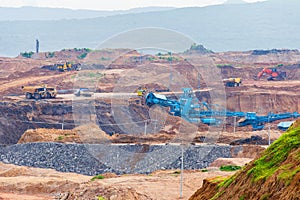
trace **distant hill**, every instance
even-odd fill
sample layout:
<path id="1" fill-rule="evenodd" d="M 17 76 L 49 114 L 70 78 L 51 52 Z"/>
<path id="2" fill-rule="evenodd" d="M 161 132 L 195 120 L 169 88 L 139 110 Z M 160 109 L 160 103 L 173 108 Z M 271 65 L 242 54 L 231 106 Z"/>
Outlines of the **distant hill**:
<path id="1" fill-rule="evenodd" d="M 243 169 L 232 176 L 225 179 L 220 178 L 211 180 L 204 180 L 203 187 L 196 192 L 189 200 L 214 199 L 241 199 L 266 199 L 283 200 L 300 199 L 300 184 L 299 186 L 300 178 L 300 120 L 297 120 L 291 128 L 265 150 L 261 157 L 246 165 Z"/>
<path id="2" fill-rule="evenodd" d="M 89 18 L 104 17 L 123 14 L 136 13 L 150 12 L 163 11 L 175 9 L 171 7 L 151 7 L 137 8 L 126 10 L 107 11 L 85 10 L 81 9 L 77 10 L 61 8 L 56 8 L 36 7 L 24 6 L 26 7 L 14 8 L 4 7 L 0 7 L 0 21 L 29 20 L 50 20 L 73 19 L 84 19 Z"/>
<path id="3" fill-rule="evenodd" d="M 118 33 L 142 27 L 156 27 L 174 30 L 190 37 L 198 44 L 202 44 L 207 48 L 215 52 L 224 51 L 234 51 L 258 49 L 300 49 L 300 25 L 299 21 L 300 17 L 300 1 L 286 0 L 272 0 L 267 2 L 240 4 L 226 4 L 214 6 L 174 9 L 162 11 L 138 13 L 134 13 L 87 19 L 80 19 L 37 21 L 4 21 L 0 22 L 0 55 L 16 56 L 21 52 L 35 50 L 35 40 L 39 38 L 41 51 L 51 51 L 77 47 L 95 48 L 100 43 Z"/>
<path id="4" fill-rule="evenodd" d="M 223 4 L 243 4 L 248 3 L 242 0 L 228 0 Z"/>

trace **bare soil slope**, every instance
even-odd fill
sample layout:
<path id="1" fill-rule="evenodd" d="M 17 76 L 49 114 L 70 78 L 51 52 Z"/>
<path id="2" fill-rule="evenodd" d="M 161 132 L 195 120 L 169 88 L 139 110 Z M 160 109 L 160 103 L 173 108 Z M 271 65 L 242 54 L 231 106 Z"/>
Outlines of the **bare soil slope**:
<path id="1" fill-rule="evenodd" d="M 284 200 L 299 199 L 300 195 L 299 191 L 300 187 L 299 183 L 300 179 L 300 120 L 298 120 L 289 130 L 276 141 L 263 153 L 261 157 L 253 161 L 240 171 L 231 177 L 221 180 L 206 180 L 202 188 L 197 191 L 189 200 L 220 199 L 272 199 L 276 200 L 279 199 Z"/>

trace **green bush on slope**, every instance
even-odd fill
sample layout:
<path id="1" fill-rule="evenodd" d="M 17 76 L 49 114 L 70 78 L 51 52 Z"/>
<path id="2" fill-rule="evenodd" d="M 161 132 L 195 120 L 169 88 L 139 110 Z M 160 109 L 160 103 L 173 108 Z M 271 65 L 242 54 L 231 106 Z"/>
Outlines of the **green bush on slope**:
<path id="1" fill-rule="evenodd" d="M 285 133 L 277 140 L 264 152 L 263 156 L 254 162 L 254 167 L 248 171 L 248 174 L 252 174 L 253 176 L 254 181 L 257 181 L 262 179 L 266 179 L 276 172 L 279 169 L 281 169 L 285 166 L 281 166 L 281 165 L 287 158 L 289 154 L 293 149 L 298 148 L 300 147 L 300 126 L 290 129 Z M 297 172 L 292 172 L 291 175 L 295 174 Z"/>

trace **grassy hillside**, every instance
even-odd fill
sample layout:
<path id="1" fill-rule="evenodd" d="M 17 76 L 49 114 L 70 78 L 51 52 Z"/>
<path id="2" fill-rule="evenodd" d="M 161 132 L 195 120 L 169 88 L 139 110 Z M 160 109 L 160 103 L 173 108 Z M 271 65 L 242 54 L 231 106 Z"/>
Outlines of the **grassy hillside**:
<path id="1" fill-rule="evenodd" d="M 213 200 L 220 199 L 235 199 L 239 200 L 254 199 L 264 200 L 271 199 L 289 200 L 294 199 L 300 199 L 300 184 L 299 186 L 300 178 L 300 119 L 294 125 L 268 148 L 264 152 L 261 157 L 247 165 L 240 171 L 231 177 L 223 179 L 224 178 L 219 178 L 205 181 L 203 187 L 196 192 L 190 199 L 191 200 L 209 199 Z"/>

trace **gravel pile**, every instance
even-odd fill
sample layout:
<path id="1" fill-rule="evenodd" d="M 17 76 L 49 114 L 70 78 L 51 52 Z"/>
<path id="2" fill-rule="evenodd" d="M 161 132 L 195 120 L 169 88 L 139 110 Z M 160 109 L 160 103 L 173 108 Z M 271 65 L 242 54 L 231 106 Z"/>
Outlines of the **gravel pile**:
<path id="1" fill-rule="evenodd" d="M 184 164 L 184 169 L 199 169 L 207 167 L 215 160 L 220 157 L 227 158 L 231 158 L 230 146 L 206 145 L 192 145 L 188 146 L 172 145 L 131 145 L 97 144 L 90 144 L 86 145 L 82 144 L 41 143 L 28 143 L 24 144 L 19 144 L 8 146 L 0 146 L 0 161 L 17 165 L 56 169 L 57 171 L 68 172 L 73 172 L 88 175 L 92 175 L 101 174 L 107 172 L 113 172 L 118 174 L 135 173 L 147 174 L 160 169 L 180 169 L 182 152 L 183 150 Z"/>

